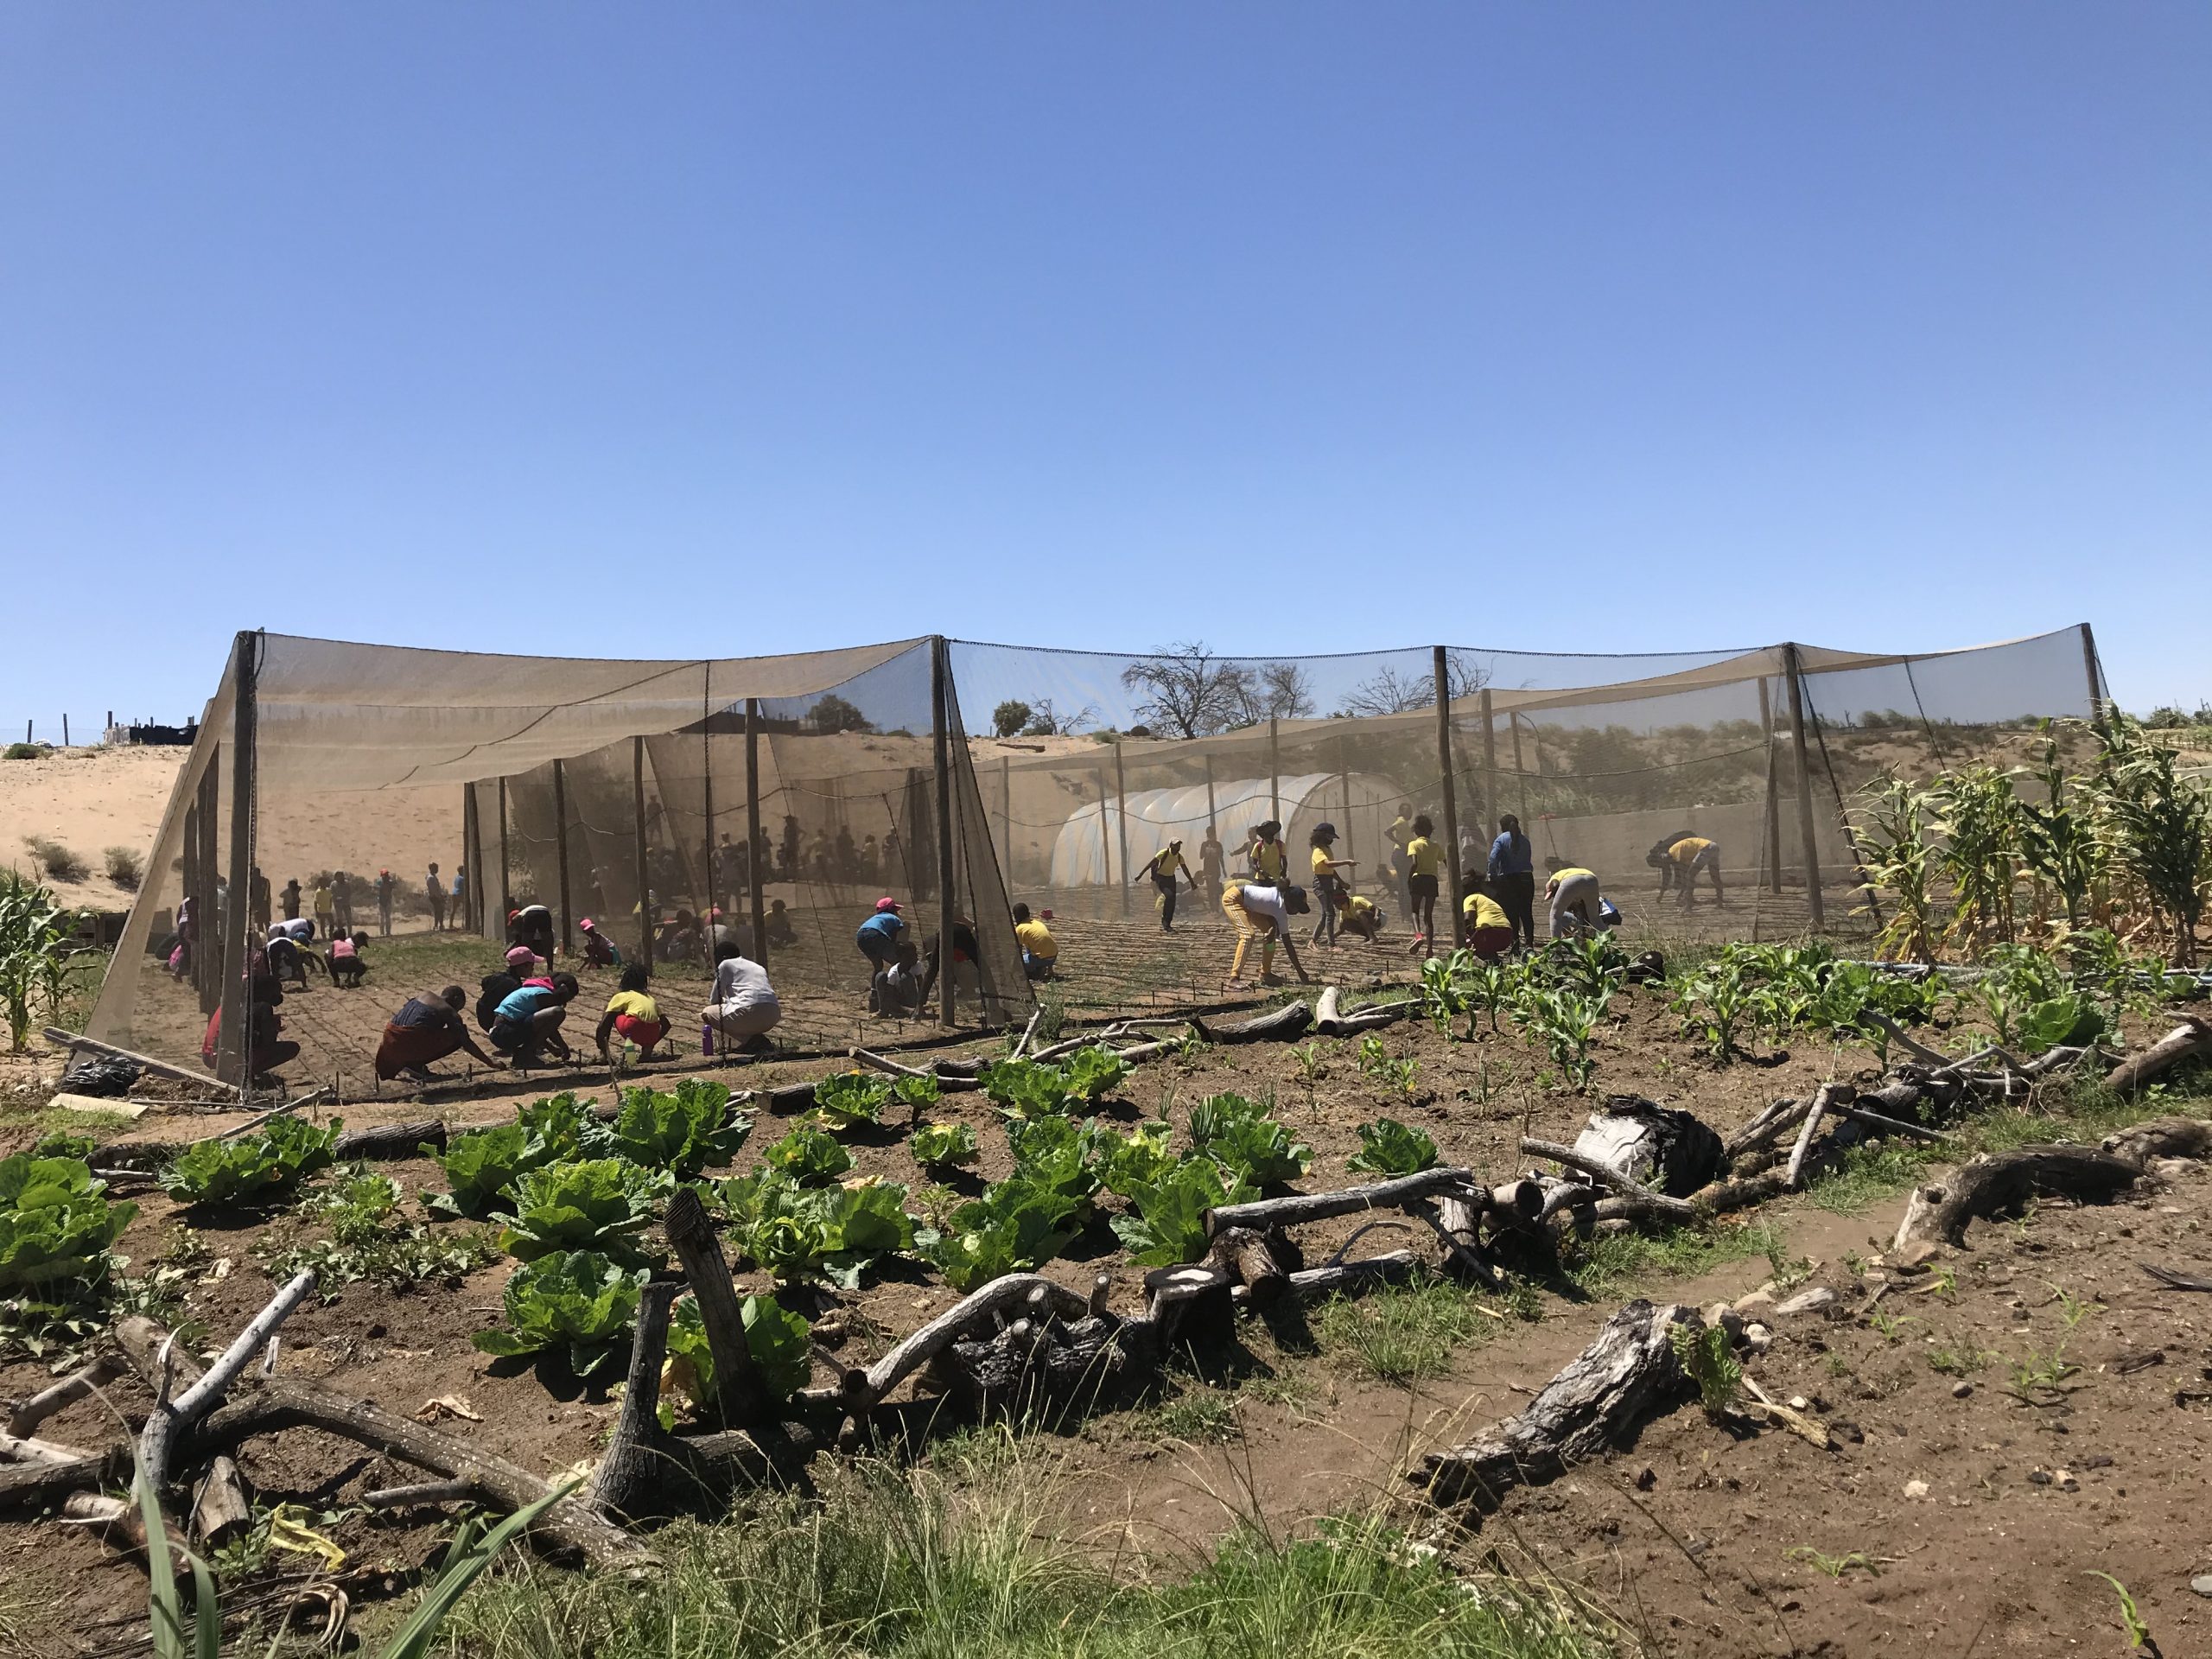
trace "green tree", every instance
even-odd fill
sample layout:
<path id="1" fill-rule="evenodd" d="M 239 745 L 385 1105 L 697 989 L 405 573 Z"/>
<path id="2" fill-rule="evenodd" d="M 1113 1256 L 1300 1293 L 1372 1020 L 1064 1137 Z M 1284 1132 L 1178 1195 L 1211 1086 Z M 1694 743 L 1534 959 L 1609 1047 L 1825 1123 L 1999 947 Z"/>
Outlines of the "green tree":
<path id="1" fill-rule="evenodd" d="M 1029 725 L 1034 712 L 1030 704 L 1019 700 L 1010 699 L 999 702 L 993 712 L 993 724 L 995 735 L 1002 739 L 1013 737 L 1020 734 Z"/>

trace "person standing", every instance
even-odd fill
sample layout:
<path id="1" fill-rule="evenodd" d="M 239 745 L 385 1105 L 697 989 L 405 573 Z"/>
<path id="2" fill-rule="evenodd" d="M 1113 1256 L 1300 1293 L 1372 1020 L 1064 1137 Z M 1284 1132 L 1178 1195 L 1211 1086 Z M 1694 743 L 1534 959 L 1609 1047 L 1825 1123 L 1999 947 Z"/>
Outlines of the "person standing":
<path id="1" fill-rule="evenodd" d="M 1434 952 L 1434 913 L 1439 893 L 1442 849 L 1433 839 L 1433 821 L 1425 814 L 1415 817 L 1411 824 L 1412 836 L 1405 847 L 1406 880 L 1411 914 L 1419 930 L 1414 946 L 1425 957 Z"/>
<path id="2" fill-rule="evenodd" d="M 1498 819 L 1499 832 L 1492 843 L 1488 860 L 1488 873 L 1497 897 L 1513 929 L 1517 944 L 1532 950 L 1535 944 L 1533 910 L 1535 892 L 1533 845 L 1522 831 L 1517 816 L 1508 813 Z"/>
<path id="3" fill-rule="evenodd" d="M 301 915 L 302 889 L 297 877 L 289 879 L 281 894 L 283 919 L 287 921 L 298 920 Z"/>
<path id="4" fill-rule="evenodd" d="M 1317 823 L 1310 834 L 1312 876 L 1314 901 L 1321 914 L 1312 936 L 1314 945 L 1336 946 L 1339 916 L 1338 893 L 1349 893 L 1349 875 L 1355 861 L 1334 859 L 1332 850 L 1338 831 L 1332 823 Z"/>
<path id="5" fill-rule="evenodd" d="M 1178 897 L 1176 878 L 1179 872 L 1187 882 L 1192 891 L 1198 891 L 1198 884 L 1183 855 L 1181 841 L 1176 839 L 1154 855 L 1132 880 L 1131 883 L 1148 876 L 1157 893 L 1162 932 L 1172 932 Z"/>
<path id="6" fill-rule="evenodd" d="M 1225 855 L 1214 823 L 1207 823 L 1199 851 L 1201 878 L 1205 892 L 1217 894 L 1223 887 L 1225 873 Z"/>
<path id="7" fill-rule="evenodd" d="M 257 936 L 264 934 L 271 920 L 271 885 L 257 866 L 252 867 L 250 891 L 250 919 L 253 933 Z"/>
<path id="8" fill-rule="evenodd" d="M 319 932 L 326 938 L 329 938 L 334 930 L 335 902 L 328 880 L 317 880 L 311 899 L 312 914 Z"/>
<path id="9" fill-rule="evenodd" d="M 380 870 L 374 884 L 378 912 L 379 932 L 381 937 L 390 937 L 392 931 L 391 923 L 396 880 L 387 868 Z"/>
<path id="10" fill-rule="evenodd" d="M 1281 840 L 1281 826 L 1279 821 L 1269 818 L 1255 827 L 1249 857 L 1254 879 L 1263 885 L 1281 885 L 1287 880 L 1288 868 L 1288 851 Z"/>
<path id="11" fill-rule="evenodd" d="M 430 911 L 434 931 L 443 930 L 445 924 L 445 903 L 446 889 L 437 862 L 429 863 L 425 880 L 425 892 Z"/>
<path id="12" fill-rule="evenodd" d="M 454 875 L 448 915 L 453 928 L 459 931 L 466 926 L 467 904 L 467 867 L 464 863 L 457 866 Z"/>

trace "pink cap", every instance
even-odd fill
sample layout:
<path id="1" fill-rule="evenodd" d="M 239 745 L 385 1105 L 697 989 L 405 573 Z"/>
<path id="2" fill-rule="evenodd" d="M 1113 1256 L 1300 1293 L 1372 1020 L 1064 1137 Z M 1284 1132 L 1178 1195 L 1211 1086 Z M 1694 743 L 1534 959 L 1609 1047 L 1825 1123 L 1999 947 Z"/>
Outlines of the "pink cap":
<path id="1" fill-rule="evenodd" d="M 887 896 L 879 899 L 874 907 L 877 913 L 899 912 L 901 908 L 900 905 L 893 898 Z"/>
<path id="2" fill-rule="evenodd" d="M 527 946 L 517 945 L 507 950 L 505 959 L 510 967 L 525 967 L 534 964 L 536 960 L 535 953 Z"/>
<path id="3" fill-rule="evenodd" d="M 580 919 L 579 927 L 583 931 L 593 931 L 594 927 L 593 921 L 588 917 Z"/>

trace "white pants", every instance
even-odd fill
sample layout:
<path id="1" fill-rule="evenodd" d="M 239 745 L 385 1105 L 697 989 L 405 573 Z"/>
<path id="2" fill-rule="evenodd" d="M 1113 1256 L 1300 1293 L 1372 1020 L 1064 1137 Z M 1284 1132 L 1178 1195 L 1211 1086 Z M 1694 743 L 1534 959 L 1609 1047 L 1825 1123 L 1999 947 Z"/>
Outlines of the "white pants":
<path id="1" fill-rule="evenodd" d="M 741 1039 L 765 1033 L 780 1022 L 780 1007 L 775 1003 L 712 1004 L 701 1010 L 701 1020 L 727 1037 Z"/>
<path id="2" fill-rule="evenodd" d="M 1601 897 L 1600 884 L 1595 875 L 1581 874 L 1561 882 L 1553 893 L 1549 907 L 1548 929 L 1551 938 L 1560 938 L 1595 929 Z"/>

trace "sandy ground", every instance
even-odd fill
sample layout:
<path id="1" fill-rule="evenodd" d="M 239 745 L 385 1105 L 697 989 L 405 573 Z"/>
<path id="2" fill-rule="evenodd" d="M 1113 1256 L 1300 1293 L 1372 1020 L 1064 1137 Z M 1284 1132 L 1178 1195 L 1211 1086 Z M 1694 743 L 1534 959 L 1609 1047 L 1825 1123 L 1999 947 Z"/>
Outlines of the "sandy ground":
<path id="1" fill-rule="evenodd" d="M 56 751 L 41 759 L 0 761 L 0 864 L 31 871 L 27 836 L 48 837 L 81 856 L 92 869 L 90 880 L 66 882 L 47 880 L 64 905 L 116 910 L 129 908 L 132 896 L 107 880 L 102 868 L 105 849 L 122 846 L 146 857 L 177 775 L 189 751 L 181 747 L 79 748 Z"/>

